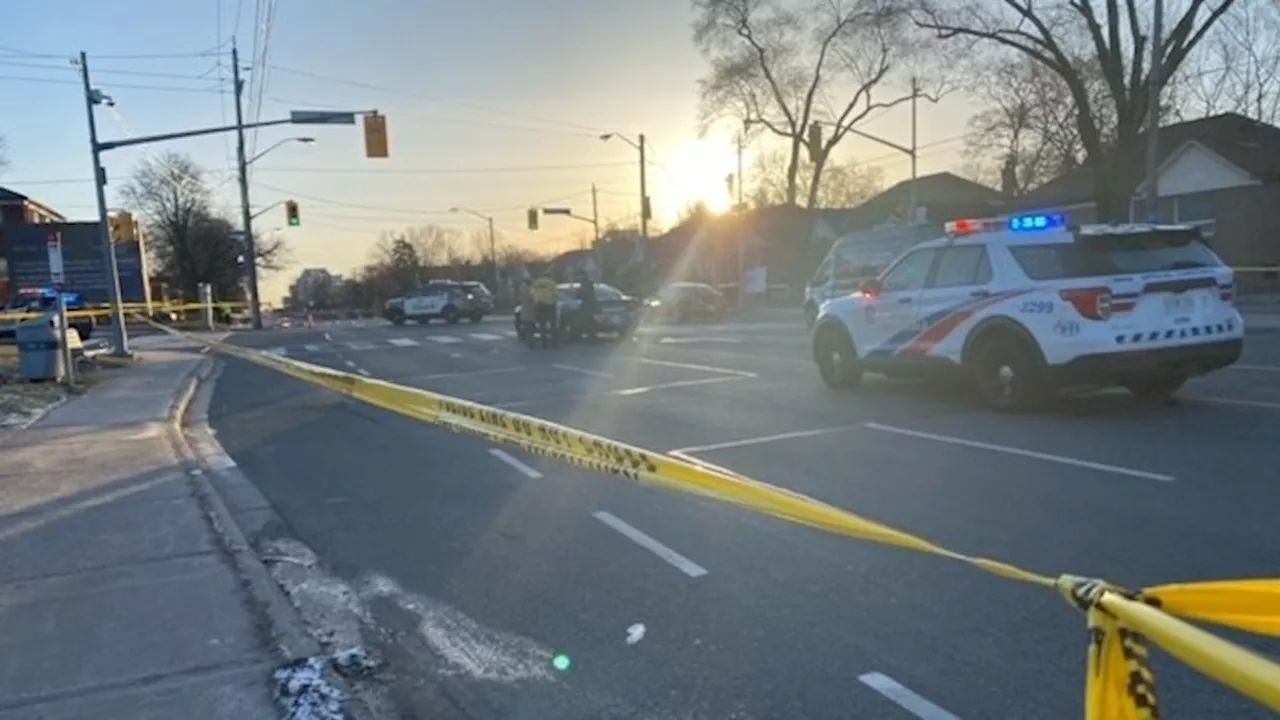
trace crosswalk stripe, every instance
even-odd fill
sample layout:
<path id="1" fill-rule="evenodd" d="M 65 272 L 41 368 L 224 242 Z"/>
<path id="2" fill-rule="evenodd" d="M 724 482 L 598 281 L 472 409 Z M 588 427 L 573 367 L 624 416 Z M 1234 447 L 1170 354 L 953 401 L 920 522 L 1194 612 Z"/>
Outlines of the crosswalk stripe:
<path id="1" fill-rule="evenodd" d="M 431 341 L 442 344 L 457 343 L 462 342 L 459 338 L 447 335 L 430 335 L 425 338 Z"/>
<path id="2" fill-rule="evenodd" d="M 320 352 L 322 348 L 317 344 L 307 344 L 303 346 L 306 351 L 311 352 Z"/>
<path id="3" fill-rule="evenodd" d="M 394 346 L 401 347 L 410 347 L 419 345 L 418 341 L 410 338 L 402 337 L 397 338 L 390 338 L 387 342 Z"/>
<path id="4" fill-rule="evenodd" d="M 376 345 L 374 343 L 363 341 L 354 341 L 345 343 L 348 348 L 358 351 L 365 350 L 372 350 L 376 349 Z"/>
<path id="5" fill-rule="evenodd" d="M 504 333 L 507 337 L 511 337 L 513 338 L 518 337 L 518 333 L 515 331 L 505 331 Z"/>
<path id="6" fill-rule="evenodd" d="M 499 340 L 503 339 L 502 336 L 489 333 L 469 333 L 470 337 L 481 340 Z"/>

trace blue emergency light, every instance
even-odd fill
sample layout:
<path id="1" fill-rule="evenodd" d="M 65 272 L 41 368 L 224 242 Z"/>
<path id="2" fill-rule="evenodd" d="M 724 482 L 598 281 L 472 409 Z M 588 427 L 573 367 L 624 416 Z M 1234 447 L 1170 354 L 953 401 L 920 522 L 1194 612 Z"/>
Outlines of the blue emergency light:
<path id="1" fill-rule="evenodd" d="M 1007 223 L 1010 230 L 1016 232 L 1039 231 L 1052 229 L 1063 228 L 1067 226 L 1067 216 L 1059 214 L 1038 214 L 1011 217 Z"/>

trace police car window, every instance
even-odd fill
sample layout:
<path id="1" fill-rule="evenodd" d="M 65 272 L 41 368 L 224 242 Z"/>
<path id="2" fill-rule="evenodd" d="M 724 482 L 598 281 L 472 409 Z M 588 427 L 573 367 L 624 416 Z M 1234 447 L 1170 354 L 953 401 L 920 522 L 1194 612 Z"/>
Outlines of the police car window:
<path id="1" fill-rule="evenodd" d="M 985 246 L 972 245 L 944 249 L 932 287 L 940 288 L 983 285 L 989 283 L 992 275 Z"/>
<path id="2" fill-rule="evenodd" d="M 611 286 L 603 284 L 596 284 L 595 286 L 596 296 L 598 300 L 617 300 L 621 298 L 621 292 Z"/>
<path id="3" fill-rule="evenodd" d="M 1084 236 L 1075 242 L 1025 246 L 1011 248 L 1012 255 L 1029 277 L 1035 280 L 1046 280 L 1222 266 L 1222 262 L 1195 233 L 1182 230 L 1174 230 L 1100 236 Z"/>
<path id="4" fill-rule="evenodd" d="M 931 249 L 915 251 L 903 257 L 882 279 L 882 292 L 888 292 L 906 291 L 922 289 L 928 276 L 936 251 Z"/>

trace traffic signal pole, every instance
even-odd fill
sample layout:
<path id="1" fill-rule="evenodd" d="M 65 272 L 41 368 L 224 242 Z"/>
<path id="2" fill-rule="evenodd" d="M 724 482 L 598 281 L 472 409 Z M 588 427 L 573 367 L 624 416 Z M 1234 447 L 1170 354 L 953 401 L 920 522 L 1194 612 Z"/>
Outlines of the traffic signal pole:
<path id="1" fill-rule="evenodd" d="M 263 329 L 257 270 L 256 244 L 252 229 L 252 216 L 250 207 L 243 113 L 243 83 L 241 79 L 237 48 L 234 42 L 231 51 L 237 139 L 237 158 L 239 187 L 249 289 L 252 327 L 256 330 Z"/>
<path id="2" fill-rule="evenodd" d="M 94 106 L 106 97 L 92 89 L 90 79 L 86 52 L 81 52 L 79 57 L 86 107 L 99 222 L 100 241 L 105 262 L 106 276 L 105 280 L 112 312 L 113 342 L 112 356 L 126 358 L 131 356 L 125 324 L 116 254 L 110 234 L 108 211 L 105 194 L 106 177 L 100 161 L 100 147 L 98 142 Z"/>

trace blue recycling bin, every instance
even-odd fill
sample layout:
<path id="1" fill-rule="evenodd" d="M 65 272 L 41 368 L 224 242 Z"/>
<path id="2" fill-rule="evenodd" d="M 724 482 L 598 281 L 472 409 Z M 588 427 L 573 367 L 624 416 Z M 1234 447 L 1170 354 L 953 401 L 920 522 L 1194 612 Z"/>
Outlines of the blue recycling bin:
<path id="1" fill-rule="evenodd" d="M 22 378 L 29 381 L 60 381 L 65 377 L 66 369 L 63 358 L 62 345 L 65 335 L 60 329 L 56 316 L 49 313 L 40 318 L 24 321 L 16 326 L 15 332 L 19 358 L 19 373 Z"/>

